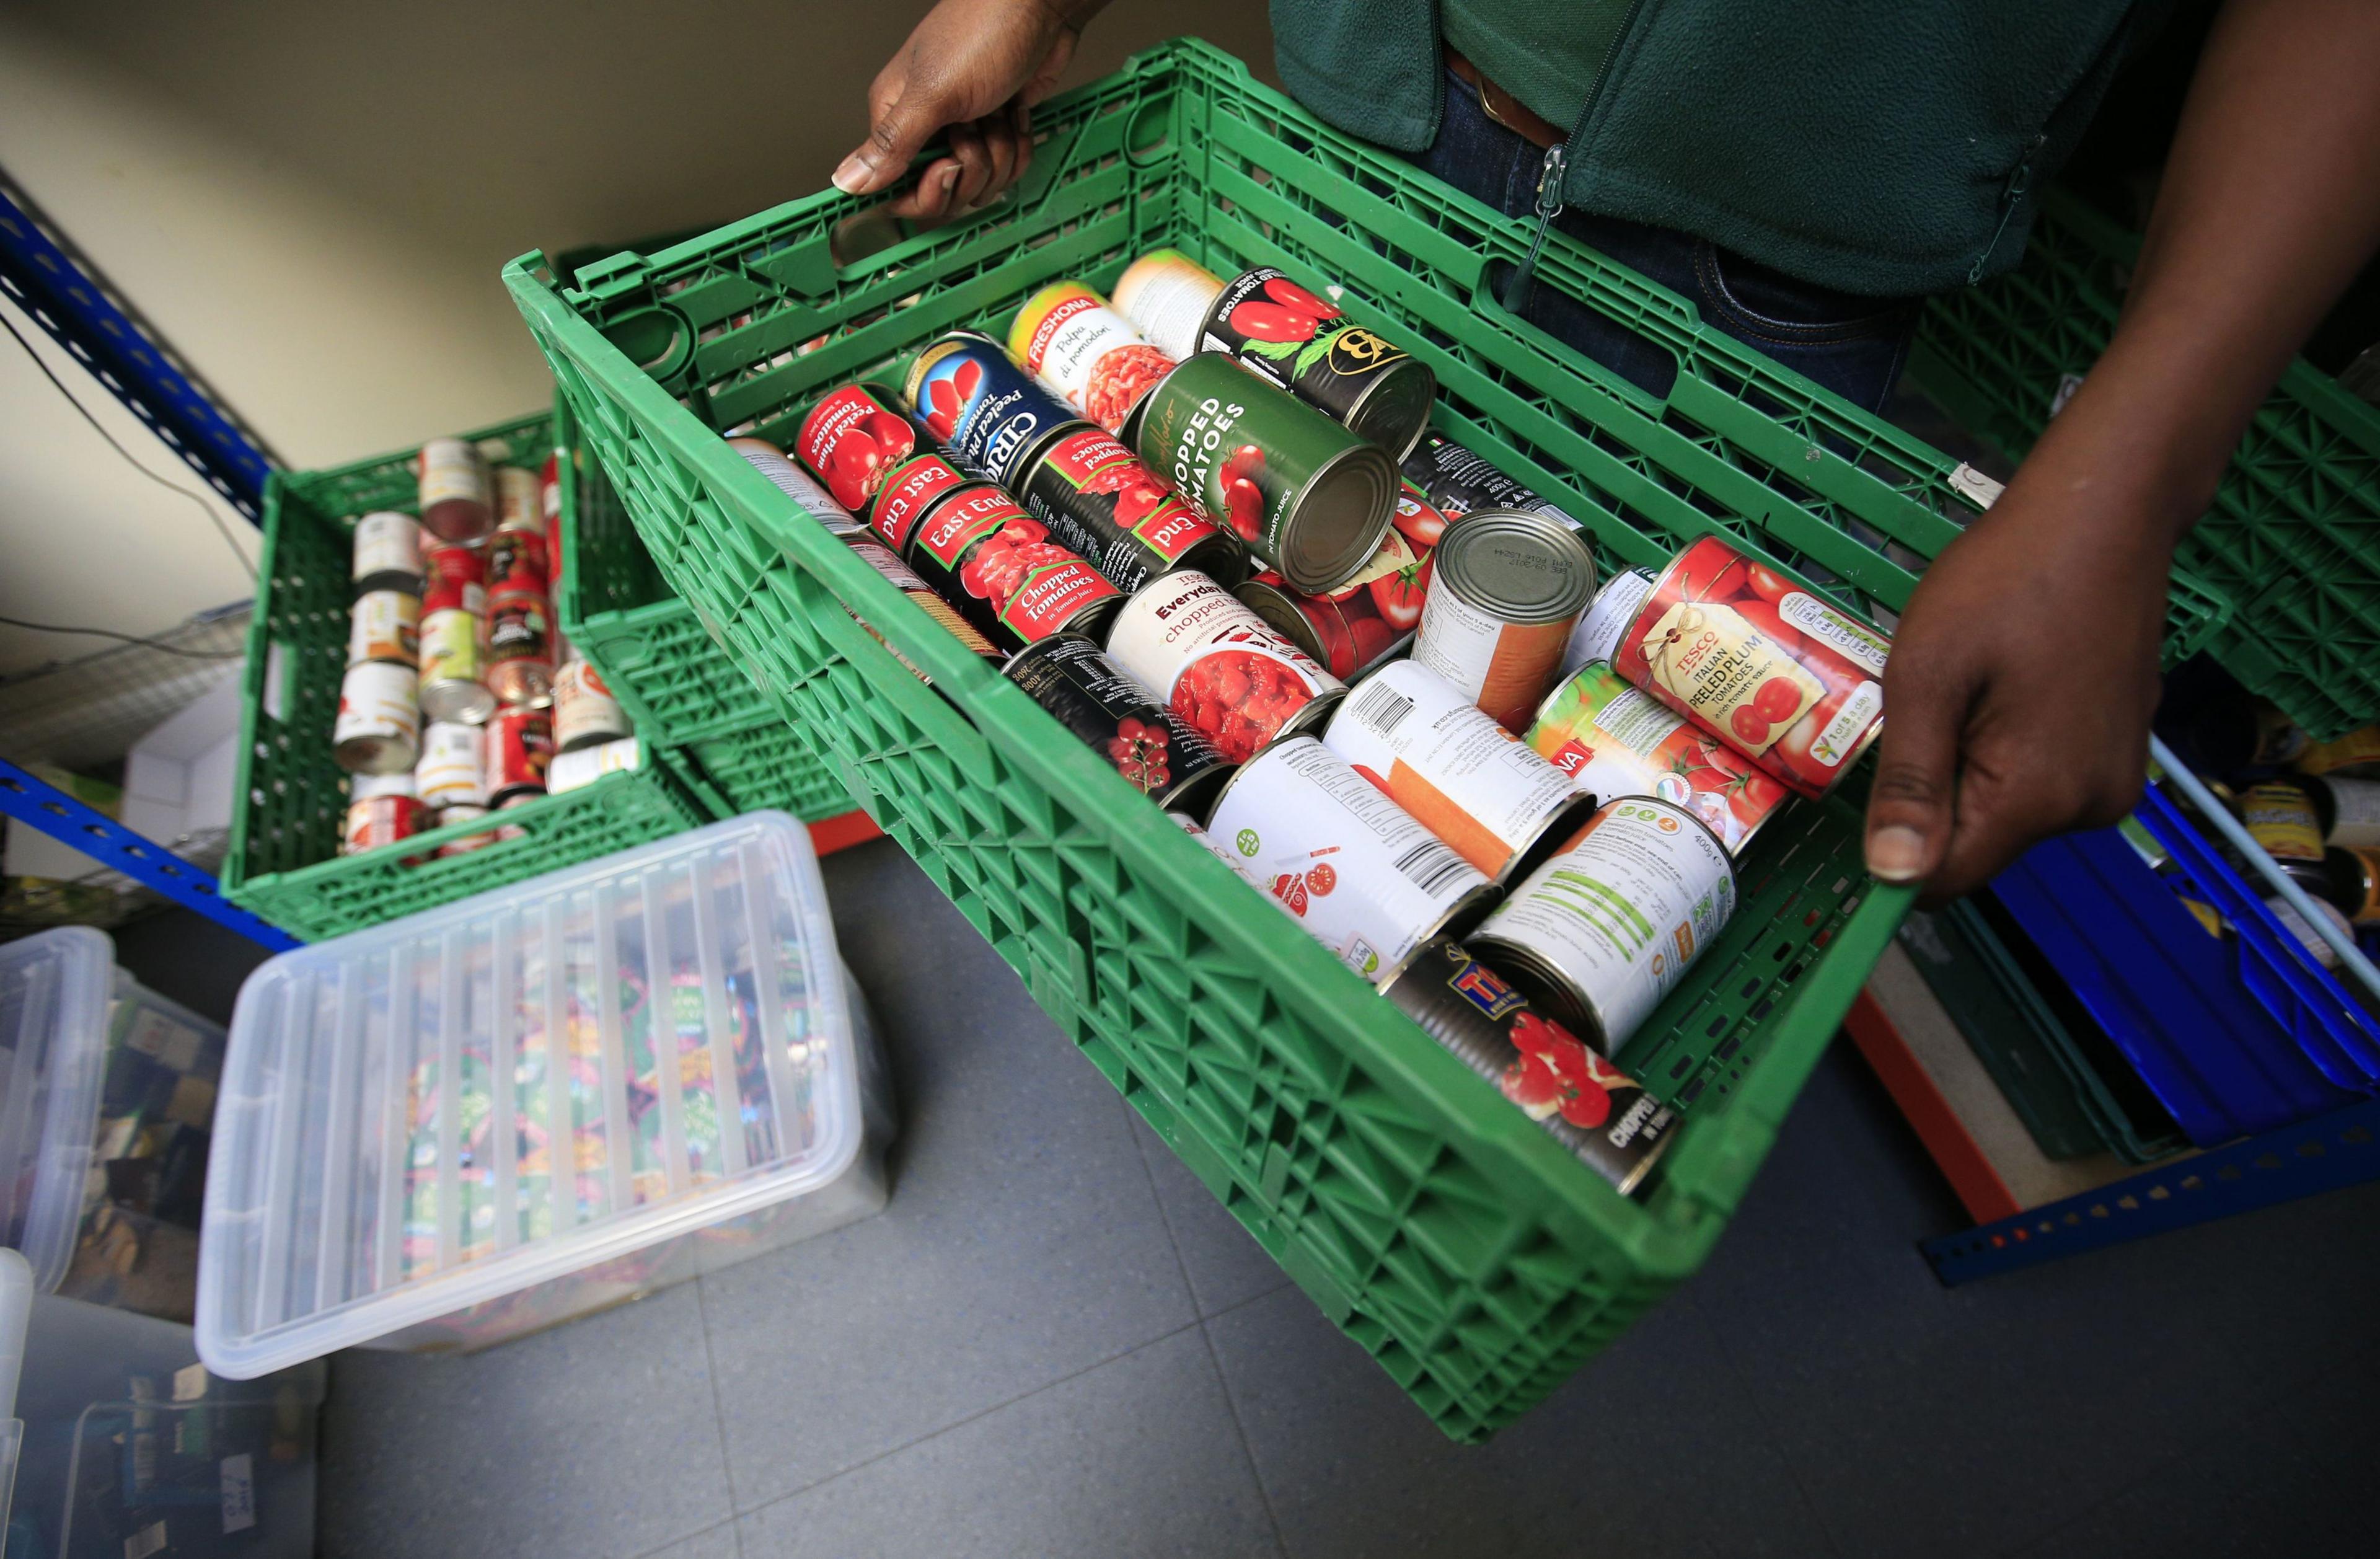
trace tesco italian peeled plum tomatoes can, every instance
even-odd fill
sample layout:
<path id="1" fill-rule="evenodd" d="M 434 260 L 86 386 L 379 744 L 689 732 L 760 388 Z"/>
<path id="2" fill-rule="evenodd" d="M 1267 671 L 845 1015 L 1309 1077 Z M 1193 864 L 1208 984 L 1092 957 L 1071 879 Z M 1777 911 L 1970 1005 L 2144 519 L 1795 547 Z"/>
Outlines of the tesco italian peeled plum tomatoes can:
<path id="1" fill-rule="evenodd" d="M 955 332 L 930 342 L 912 362 L 905 380 L 905 393 L 918 420 L 959 466 L 987 481 L 1014 488 L 1028 461 L 1060 429 L 1082 424 L 1085 420 L 1014 363 L 1000 343 L 975 332 Z"/>
<path id="2" fill-rule="evenodd" d="M 1626 1196 L 1640 1188 L 1672 1135 L 1673 1115 L 1637 1083 L 1566 1029 L 1533 1008 L 1518 991 L 1451 938 L 1437 938 L 1422 946 L 1381 993 L 1580 1161 Z"/>
<path id="3" fill-rule="evenodd" d="M 1545 1012 L 1603 1054 L 1616 1054 L 1723 930 L 1733 910 L 1737 892 L 1731 859 L 1718 837 L 1682 809 L 1651 798 L 1626 798 L 1606 804 L 1567 846 L 1528 875 L 1471 939 L 1471 944 Z"/>
<path id="4" fill-rule="evenodd" d="M 1606 664 L 1596 661 L 1561 681 L 1541 707 L 1524 737 L 1531 748 L 1565 773 L 1578 789 L 1606 802 L 1622 796 L 1651 796 L 1685 809 L 1720 837 L 1731 854 L 1740 856 L 1759 828 L 1784 805 L 1791 795 L 1779 782 L 1753 767 L 1749 760 L 1620 676 Z"/>
<path id="5" fill-rule="evenodd" d="M 1195 568 L 1228 585 L 1237 584 L 1250 570 L 1245 552 L 1237 539 L 1216 528 L 1172 491 L 1122 443 L 1101 428 L 1084 426 L 1060 432 L 1031 461 L 1015 491 L 1028 513 L 1047 524 L 1053 539 L 1080 554 L 1120 589 L 1134 592 L 1152 579 L 1179 568 Z"/>
<path id="6" fill-rule="evenodd" d="M 1556 674 L 1576 621 L 1594 592 L 1594 559 L 1577 532 L 1559 520 L 1528 510 L 1478 510 L 1448 526 L 1434 554 L 1434 579 L 1427 596 L 1413 655 L 1471 697 L 1502 726 L 1516 733 L 1524 727 Z"/>
<path id="7" fill-rule="evenodd" d="M 795 436 L 795 453 L 843 507 L 865 518 L 891 474 L 917 452 L 917 428 L 896 409 L 893 393 L 883 385 L 864 383 L 838 387 L 820 399 L 805 417 Z"/>
<path id="8" fill-rule="evenodd" d="M 1751 560 L 1718 537 L 1705 537 L 1685 548 L 1657 579 L 1649 596 L 1622 636 L 1612 664 L 1622 676 L 1751 759 L 1754 764 L 1798 794 L 1816 798 L 1830 791 L 1880 732 L 1883 709 L 1882 679 L 1889 641 L 1780 571 Z"/>
<path id="9" fill-rule="evenodd" d="M 1232 761 L 1244 762 L 1283 734 L 1319 727 L 1344 695 L 1345 686 L 1211 579 L 1192 569 L 1163 576 L 1131 597 L 1118 614 L 1105 643 L 1110 655 Z"/>
<path id="10" fill-rule="evenodd" d="M 1338 589 L 1370 559 L 1391 523 L 1399 487 L 1395 464 L 1386 453 L 1220 353 L 1202 353 L 1183 362 L 1150 393 L 1140 413 L 1136 448 L 1141 459 L 1215 523 L 1232 531 L 1296 590 L 1315 594 Z"/>
<path id="11" fill-rule="evenodd" d="M 1299 735 L 1279 742 L 1241 770 L 1226 786 L 1207 828 L 1210 835 L 1246 863 L 1252 874 L 1307 931 L 1358 974 L 1378 985 L 1392 978 L 1417 948 L 1436 935 L 1460 935 L 1493 903 L 1497 891 L 1484 875 L 1313 737 Z"/>
<path id="12" fill-rule="evenodd" d="M 996 645 L 1013 652 L 1062 631 L 1099 636 L 1123 600 L 1122 592 L 1080 556 L 1048 541 L 1047 528 L 1026 514 L 1008 493 L 990 483 L 973 483 L 954 491 L 928 512 L 911 532 L 905 560 L 936 591 Z"/>
<path id="13" fill-rule="evenodd" d="M 1003 673 L 1086 745 L 1111 763 L 1121 777 L 1162 807 L 1202 815 L 1234 767 L 1201 735 L 1159 703 L 1093 641 L 1073 635 L 1059 635 L 1026 648 L 1013 658 Z"/>
<path id="14" fill-rule="evenodd" d="M 1176 360 L 1148 343 L 1097 293 L 1077 280 L 1051 284 L 1026 303 L 1012 325 L 1007 346 L 1011 356 L 1061 396 L 1071 408 L 1112 433 L 1123 428 L 1134 408 Z"/>
<path id="15" fill-rule="evenodd" d="M 1435 375 L 1427 366 L 1370 330 L 1345 319 L 1338 307 L 1270 267 L 1257 267 L 1225 284 L 1203 322 L 1201 349 L 1228 353 L 1244 366 L 1321 410 L 1357 436 L 1381 446 L 1400 460 L 1417 445 L 1427 426 L 1436 394 Z"/>

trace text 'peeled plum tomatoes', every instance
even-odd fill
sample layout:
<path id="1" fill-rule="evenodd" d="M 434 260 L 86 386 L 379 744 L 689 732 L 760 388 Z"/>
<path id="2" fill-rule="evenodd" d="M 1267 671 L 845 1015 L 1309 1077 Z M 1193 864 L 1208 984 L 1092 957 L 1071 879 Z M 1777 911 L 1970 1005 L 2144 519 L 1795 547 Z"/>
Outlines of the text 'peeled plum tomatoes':
<path id="1" fill-rule="evenodd" d="M 1880 732 L 1883 710 L 1881 683 L 1889 640 L 1787 575 L 1746 556 L 1720 538 L 1706 537 L 1686 547 L 1657 579 L 1644 603 L 1623 631 L 1613 657 L 1613 669 L 1700 727 L 1731 745 L 1765 773 L 1798 794 L 1815 798 L 1829 792 Z"/>
<path id="2" fill-rule="evenodd" d="M 864 518 L 891 473 L 916 454 L 917 442 L 916 427 L 895 409 L 892 392 L 880 384 L 861 384 L 844 386 L 828 394 L 807 414 L 795 435 L 795 454 L 844 507 Z"/>

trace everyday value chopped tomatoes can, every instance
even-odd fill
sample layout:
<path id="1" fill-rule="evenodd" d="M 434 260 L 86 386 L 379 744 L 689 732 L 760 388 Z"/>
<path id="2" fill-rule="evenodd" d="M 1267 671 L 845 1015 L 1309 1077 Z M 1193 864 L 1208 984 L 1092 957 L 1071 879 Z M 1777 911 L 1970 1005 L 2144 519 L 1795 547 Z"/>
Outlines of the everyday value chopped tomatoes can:
<path id="1" fill-rule="evenodd" d="M 1243 762 L 1283 735 L 1320 727 L 1345 694 L 1345 685 L 1208 577 L 1191 569 L 1161 577 L 1132 597 L 1119 613 L 1105 644 L 1111 657 L 1232 761 Z"/>

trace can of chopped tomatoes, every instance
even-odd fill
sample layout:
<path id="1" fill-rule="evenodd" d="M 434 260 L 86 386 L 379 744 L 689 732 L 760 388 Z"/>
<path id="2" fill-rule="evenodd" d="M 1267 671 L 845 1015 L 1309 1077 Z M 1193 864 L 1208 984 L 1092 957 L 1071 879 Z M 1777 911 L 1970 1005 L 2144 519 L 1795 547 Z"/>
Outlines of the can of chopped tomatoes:
<path id="1" fill-rule="evenodd" d="M 1531 1004 L 1604 1054 L 1616 1054 L 1725 927 L 1733 910 L 1737 891 L 1731 859 L 1723 843 L 1690 813 L 1658 798 L 1627 798 L 1602 806 L 1580 834 L 1521 883 L 1471 940 L 1472 947 L 1524 993 Z"/>
<path id="2" fill-rule="evenodd" d="M 897 408 L 895 394 L 888 387 L 869 382 L 835 388 L 807 413 L 795 434 L 795 452 L 805 466 L 823 482 L 835 501 L 856 516 L 867 517 L 890 475 L 917 452 L 917 430 Z"/>
<path id="3" fill-rule="evenodd" d="M 1135 448 L 1140 457 L 1211 522 L 1235 534 L 1294 589 L 1314 593 L 1339 589 L 1372 557 L 1393 518 L 1398 485 L 1394 463 L 1379 446 L 1360 439 L 1321 413 L 1220 353 L 1204 353 L 1184 361 L 1150 393 L 1141 415 Z"/>
<path id="4" fill-rule="evenodd" d="M 1717 834 L 1731 854 L 1740 856 L 1759 828 L 1783 806 L 1791 793 L 1740 754 L 1597 662 L 1581 668 L 1558 686 L 1540 707 L 1524 737 L 1531 748 L 1565 773 L 1581 791 L 1604 803 L 1623 796 L 1651 796 L 1682 807 Z"/>
<path id="5" fill-rule="evenodd" d="M 1882 676 L 1889 640 L 1783 573 L 1753 561 L 1720 538 L 1706 537 L 1689 545 L 1660 573 L 1649 596 L 1625 629 L 1612 663 L 1616 671 L 1736 749 L 1791 790 L 1815 798 L 1829 792 L 1878 736 L 1883 713 Z"/>
<path id="6" fill-rule="evenodd" d="M 1012 659 L 1004 674 L 1079 739 L 1111 763 L 1122 778 L 1161 806 L 1201 817 L 1235 766 L 1222 757 L 1206 738 L 1160 704 L 1091 640 L 1072 635 L 1061 635 L 1027 647 Z"/>
<path id="7" fill-rule="evenodd" d="M 408 591 L 383 589 L 359 594 L 352 606 L 348 664 L 352 665 L 371 662 L 383 662 L 411 667 L 418 664 L 420 598 Z"/>
<path id="8" fill-rule="evenodd" d="M 413 836 L 431 827 L 428 810 L 414 795 L 397 790 L 355 794 L 345 812 L 341 854 L 355 855 Z"/>
<path id="9" fill-rule="evenodd" d="M 415 517 L 399 512 L 386 511 L 365 514 L 355 522 L 350 576 L 358 595 L 384 590 L 400 590 L 419 596 L 422 586 L 421 529 Z"/>
<path id="10" fill-rule="evenodd" d="M 1182 570 L 1158 579 L 1124 603 L 1105 642 L 1108 652 L 1122 666 L 1232 761 L 1244 762 L 1280 736 L 1320 726 L 1344 695 L 1346 686 L 1212 579 L 1194 570 Z"/>
<path id="11" fill-rule="evenodd" d="M 1279 270 L 1269 266 L 1250 270 L 1222 286 L 1201 326 L 1201 349 L 1227 353 L 1243 366 L 1298 396 L 1360 437 L 1383 447 L 1396 460 L 1413 451 L 1427 429 L 1436 394 L 1435 375 L 1427 365 L 1367 328 L 1344 319 L 1338 306 L 1298 285 Z"/>
<path id="12" fill-rule="evenodd" d="M 631 726 L 623 708 L 594 666 L 581 656 L 562 663 L 553 676 L 552 723 L 557 752 L 564 753 L 631 735 Z"/>
<path id="13" fill-rule="evenodd" d="M 1450 525 L 1434 554 L 1434 577 L 1423 610 L 1413 657 L 1461 688 L 1509 731 L 1524 727 L 1554 678 L 1573 627 L 1593 594 L 1595 562 L 1578 533 L 1559 521 L 1529 510 L 1478 510 Z"/>
<path id="14" fill-rule="evenodd" d="M 953 332 L 930 342 L 912 363 L 905 379 L 905 396 L 919 421 L 958 465 L 986 481 L 1014 488 L 1031 458 L 1062 429 L 1086 424 L 1084 419 L 1011 359 L 1001 344 L 977 332 Z"/>
<path id="15" fill-rule="evenodd" d="M 415 770 L 416 794 L 432 809 L 459 805 L 485 805 L 484 728 L 458 722 L 432 720 L 424 728 L 419 756 Z"/>
<path id="16" fill-rule="evenodd" d="M 1015 492 L 1026 511 L 1048 525 L 1051 538 L 1082 555 L 1127 594 L 1173 569 L 1195 568 L 1229 586 L 1248 576 L 1247 554 L 1236 538 L 1216 528 L 1172 491 L 1117 439 L 1100 428 L 1086 426 L 1061 432 L 1031 460 Z"/>
<path id="17" fill-rule="evenodd" d="M 1402 461 L 1402 474 L 1419 487 L 1450 523 L 1479 509 L 1516 509 L 1545 515 L 1577 530 L 1580 523 L 1554 504 L 1463 445 L 1439 433 L 1426 436 Z"/>
<path id="18" fill-rule="evenodd" d="M 489 806 L 500 808 L 546 792 L 548 771 L 554 753 L 550 716 L 545 711 L 520 706 L 508 706 L 500 710 L 486 725 L 484 787 Z"/>
<path id="19" fill-rule="evenodd" d="M 1498 1090 L 1565 1150 L 1627 1196 L 1640 1188 L 1672 1135 L 1676 1117 L 1636 1082 L 1551 1018 L 1532 1008 L 1522 993 L 1452 938 L 1437 938 L 1423 945 L 1381 993 L 1435 1040 Z"/>
<path id="20" fill-rule="evenodd" d="M 851 510 L 808 473 L 791 462 L 775 445 L 759 438 L 738 436 L 726 442 L 795 504 L 798 511 L 816 520 L 831 533 L 843 537 L 864 532 L 866 528 Z"/>
<path id="21" fill-rule="evenodd" d="M 486 561 L 486 588 L 490 598 L 516 593 L 546 593 L 550 584 L 543 531 L 499 529 L 488 538 L 483 549 Z"/>
<path id="22" fill-rule="evenodd" d="M 1066 280 L 1051 284 L 1026 302 L 1013 323 L 1007 345 L 1010 355 L 1062 398 L 1072 409 L 1112 433 L 1121 430 L 1147 393 L 1172 367 L 1175 359 L 1149 344 L 1098 294 L 1079 281 Z"/>
<path id="23" fill-rule="evenodd" d="M 516 590 L 501 595 L 490 594 L 486 622 L 486 686 L 501 704 L 542 708 L 551 704 L 553 696 L 550 605 L 542 591 Z"/>
<path id="24" fill-rule="evenodd" d="M 1234 591 L 1241 600 L 1337 676 L 1346 681 L 1407 645 L 1419 623 L 1432 571 L 1431 551 L 1445 525 L 1427 506 L 1400 499 L 1394 521 L 1372 558 L 1347 583 L 1324 595 L 1293 591 L 1277 572 L 1268 569 L 1251 578 Z"/>
<path id="25" fill-rule="evenodd" d="M 1081 556 L 1049 541 L 1047 528 L 1027 515 L 1007 492 L 991 483 L 972 483 L 955 490 L 932 506 L 912 530 L 904 561 L 993 643 L 1011 652 L 1063 631 L 1099 638 L 1125 598 L 1117 588 Z"/>
<path id="26" fill-rule="evenodd" d="M 418 753 L 419 720 L 416 673 L 411 666 L 375 660 L 349 666 L 343 678 L 333 734 L 333 756 L 341 768 L 358 774 L 387 774 L 412 769 Z"/>
<path id="27" fill-rule="evenodd" d="M 917 455 L 889 475 L 879 493 L 869 513 L 868 529 L 877 539 L 896 553 L 904 552 L 923 516 L 947 495 L 970 483 L 970 479 L 941 454 L 929 451 Z"/>
<path id="28" fill-rule="evenodd" d="M 1498 895 L 1488 879 L 1315 738 L 1298 735 L 1278 742 L 1240 769 L 1224 789 L 1208 826 L 1208 833 L 1247 863 L 1253 875 L 1314 936 L 1358 974 L 1377 984 L 1391 980 L 1417 948 L 1437 935 L 1460 935 L 1487 912 Z"/>
<path id="29" fill-rule="evenodd" d="M 424 444 L 418 457 L 418 506 L 423 527 L 441 542 L 456 543 L 478 542 L 494 529 L 488 470 L 476 446 L 462 439 L 442 438 Z"/>
<path id="30" fill-rule="evenodd" d="M 1157 350 L 1178 361 L 1198 352 L 1205 322 L 1224 285 L 1222 280 L 1176 250 L 1161 249 L 1147 252 L 1130 264 L 1119 278 L 1112 295 L 1113 306 Z"/>
<path id="31" fill-rule="evenodd" d="M 1567 775 L 1498 724 L 1443 677 L 1411 659 L 1390 663 L 1354 688 L 1322 733 L 1326 746 L 1500 887 L 1526 875 L 1577 832 L 1596 809 L 1595 799 L 1575 788 Z"/>

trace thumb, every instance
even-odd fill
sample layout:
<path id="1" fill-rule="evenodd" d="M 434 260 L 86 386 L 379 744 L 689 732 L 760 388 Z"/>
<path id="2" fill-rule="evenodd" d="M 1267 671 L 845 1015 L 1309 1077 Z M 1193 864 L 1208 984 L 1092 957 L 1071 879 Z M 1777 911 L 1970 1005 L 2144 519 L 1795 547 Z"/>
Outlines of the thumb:
<path id="1" fill-rule="evenodd" d="M 1878 742 L 1878 763 L 1870 792 L 1864 835 L 1865 866 L 1872 875 L 1888 883 L 1912 883 L 1928 879 L 1946 858 L 1953 833 L 1959 740 L 1966 702 L 1960 690 L 1928 678 L 1895 678 L 1886 699 L 1888 716 Z"/>
<path id="2" fill-rule="evenodd" d="M 836 188 L 848 194 L 864 194 L 883 189 L 900 178 L 925 142 L 949 121 L 950 116 L 935 112 L 940 95 L 922 88 L 913 74 L 892 99 L 874 114 L 868 138 L 839 164 L 831 178 Z"/>

